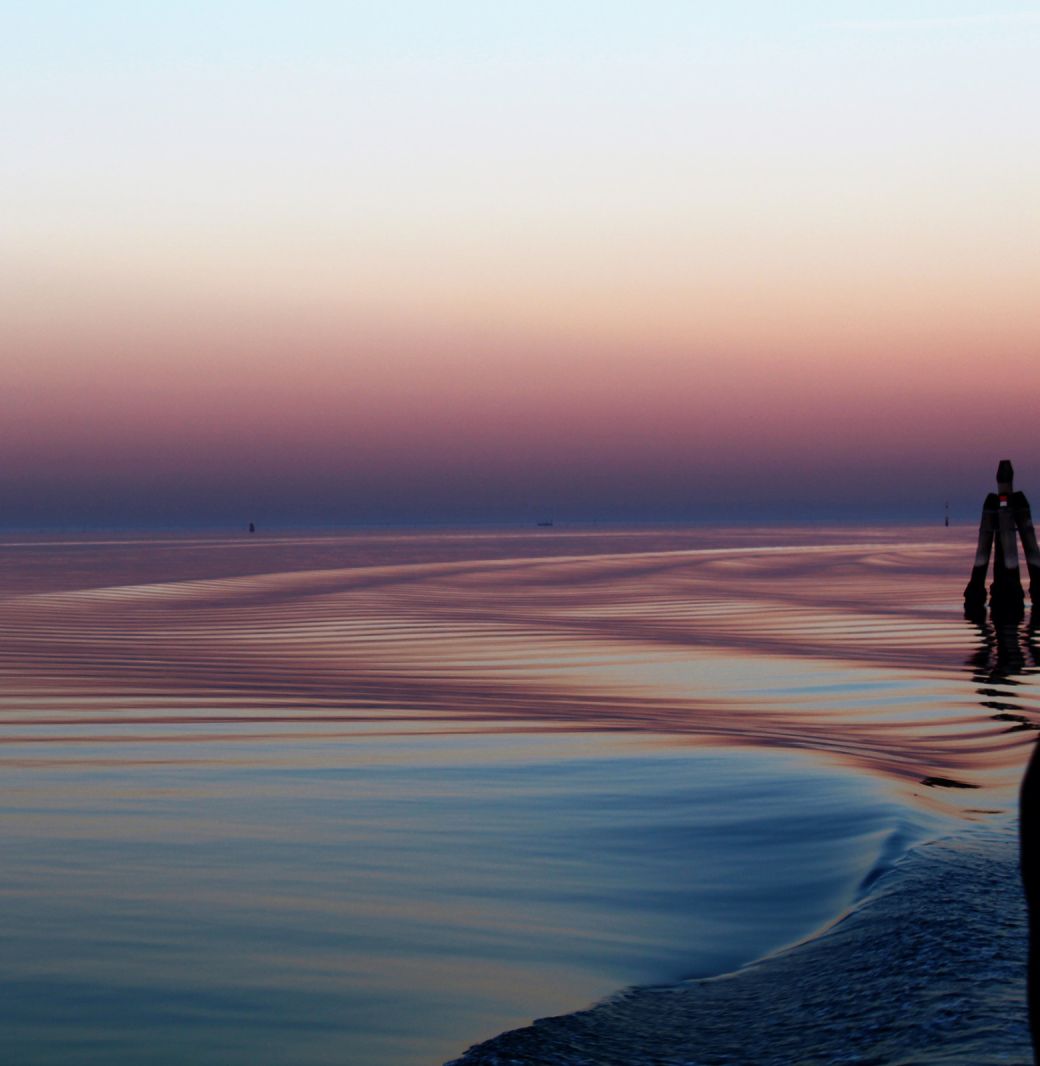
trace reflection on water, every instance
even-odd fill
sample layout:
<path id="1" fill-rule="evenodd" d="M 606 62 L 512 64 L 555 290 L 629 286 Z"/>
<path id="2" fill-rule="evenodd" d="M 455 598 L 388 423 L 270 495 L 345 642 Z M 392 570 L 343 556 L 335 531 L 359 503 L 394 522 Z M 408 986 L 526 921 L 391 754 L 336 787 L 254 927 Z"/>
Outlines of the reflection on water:
<path id="1" fill-rule="evenodd" d="M 1037 645 L 1037 631 L 1040 626 L 1040 610 L 1034 610 L 1024 625 L 1018 619 L 991 615 L 984 609 L 966 611 L 966 616 L 978 629 L 980 644 L 968 661 L 977 693 L 982 697 L 981 706 L 993 712 L 991 716 L 994 721 L 1010 723 L 1007 732 L 1035 730 L 1040 727 L 1030 714 L 1028 679 L 1040 668 L 1040 650 Z M 1023 692 L 1026 703 L 1017 702 L 1016 695 L 1019 690 Z"/>
<path id="2" fill-rule="evenodd" d="M 1019 612 L 1003 607 L 987 612 L 984 605 L 968 603 L 964 614 L 978 629 L 982 644 L 967 662 L 983 706 L 994 721 L 1005 723 L 1007 733 L 1034 732 L 1040 727 L 1031 713 L 1029 679 L 1040 667 L 1036 633 L 1040 625 L 1040 609 L 1035 607 L 1024 626 Z M 1020 792 L 1020 868 L 1029 917 L 1029 945 L 1027 971 L 1028 1013 L 1035 1055 L 1040 1062 L 1040 750 L 1034 742 Z"/>
<path id="3" fill-rule="evenodd" d="M 4 890 L 0 1009 L 10 1062 L 414 1063 L 440 1061 L 471 1041 L 543 1013 L 572 1009 L 623 985 L 726 970 L 810 932 L 842 909 L 907 841 L 947 819 L 1009 809 L 1035 719 L 1035 626 L 1008 629 L 962 619 L 959 580 L 971 539 L 880 530 L 850 534 L 754 531 L 712 541 L 707 533 L 620 530 L 581 534 L 460 533 L 234 540 L 182 538 L 0 543 Z"/>
<path id="4" fill-rule="evenodd" d="M 844 903 L 907 820 L 868 785 L 795 763 L 706 751 L 694 759 L 537 737 L 513 750 L 494 737 L 389 742 L 374 766 L 356 749 L 303 742 L 294 767 L 254 766 L 244 749 L 235 765 L 111 765 L 104 770 L 45 769 L 7 801 L 1 1014 L 7 1061 L 71 1061 L 63 1048 L 85 1041 L 109 1062 L 383 1063 L 444 1061 L 462 1044 L 561 1005 L 579 1006 L 626 984 L 725 970 L 816 926 Z"/>

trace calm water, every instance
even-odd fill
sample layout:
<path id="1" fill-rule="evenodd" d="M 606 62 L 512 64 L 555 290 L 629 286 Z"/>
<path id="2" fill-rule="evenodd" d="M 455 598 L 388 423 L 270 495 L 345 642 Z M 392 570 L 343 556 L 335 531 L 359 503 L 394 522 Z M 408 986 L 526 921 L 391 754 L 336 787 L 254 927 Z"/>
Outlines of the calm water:
<path id="1" fill-rule="evenodd" d="M 436 1064 L 497 1031 L 587 1004 L 623 986 L 724 971 L 814 932 L 852 902 L 861 886 L 917 839 L 1009 809 L 1032 735 L 1034 651 L 1029 627 L 1001 634 L 960 617 L 960 594 L 973 553 L 970 530 L 712 533 L 682 530 L 223 538 L 26 538 L 0 543 L 0 743 L 2 867 L 0 1057 L 10 1063 Z M 929 778 L 976 788 L 923 785 Z"/>

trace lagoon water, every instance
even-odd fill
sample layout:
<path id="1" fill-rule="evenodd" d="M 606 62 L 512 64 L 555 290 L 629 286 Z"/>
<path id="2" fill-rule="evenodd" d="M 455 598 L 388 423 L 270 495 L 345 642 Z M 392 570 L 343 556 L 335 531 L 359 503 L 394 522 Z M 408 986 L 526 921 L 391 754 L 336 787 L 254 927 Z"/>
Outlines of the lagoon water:
<path id="1" fill-rule="evenodd" d="M 233 537 L 9 537 L 0 543 L 0 833 L 4 858 L 0 882 L 0 1059 L 11 1064 L 437 1064 L 496 1032 L 584 1006 L 624 987 L 727 972 L 820 930 L 845 910 L 915 842 L 1008 818 L 1033 734 L 1035 647 L 1029 626 L 1004 634 L 962 618 L 960 595 L 973 552 L 971 530 L 544 530 Z"/>

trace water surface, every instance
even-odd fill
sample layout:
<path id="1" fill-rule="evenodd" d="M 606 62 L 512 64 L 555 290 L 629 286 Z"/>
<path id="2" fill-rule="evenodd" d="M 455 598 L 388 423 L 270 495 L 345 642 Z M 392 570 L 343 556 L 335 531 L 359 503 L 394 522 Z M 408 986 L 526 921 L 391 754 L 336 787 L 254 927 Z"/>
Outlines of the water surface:
<path id="1" fill-rule="evenodd" d="M 129 1062 L 414 1064 L 442 1062 L 473 1041 L 543 1014 L 578 1008 L 623 986 L 724 972 L 818 930 L 914 841 L 1010 808 L 1033 723 L 1033 641 L 1028 625 L 1005 633 L 962 619 L 959 600 L 972 537 L 961 531 L 655 530 L 393 533 L 298 537 L 18 538 L 0 544 L 0 773 L 3 777 L 2 1052 L 11 1063 Z"/>

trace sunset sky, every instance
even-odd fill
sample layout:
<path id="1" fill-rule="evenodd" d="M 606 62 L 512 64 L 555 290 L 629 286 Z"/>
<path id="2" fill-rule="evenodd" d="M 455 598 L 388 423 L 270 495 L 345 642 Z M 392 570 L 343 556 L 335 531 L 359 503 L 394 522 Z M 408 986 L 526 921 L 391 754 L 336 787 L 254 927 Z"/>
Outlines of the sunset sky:
<path id="1" fill-rule="evenodd" d="M 943 503 L 972 520 L 1001 457 L 1014 459 L 1018 485 L 1040 503 L 1040 138 L 1040 4 L 836 0 L 419 2 L 17 0 L 0 5 L 3 223 L 0 244 L 0 357 L 4 369 L 0 431 L 0 528 L 64 528 L 530 521 L 941 518 Z"/>

